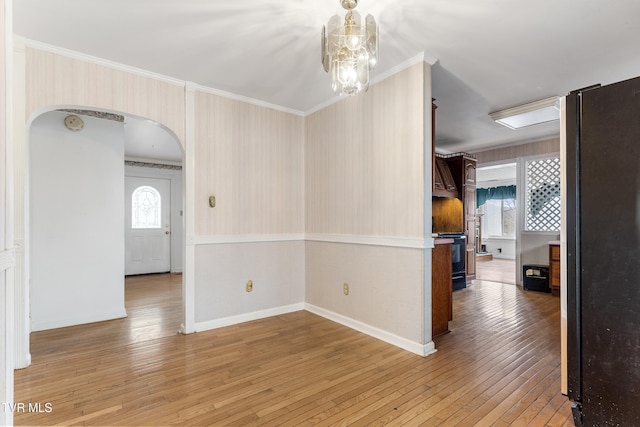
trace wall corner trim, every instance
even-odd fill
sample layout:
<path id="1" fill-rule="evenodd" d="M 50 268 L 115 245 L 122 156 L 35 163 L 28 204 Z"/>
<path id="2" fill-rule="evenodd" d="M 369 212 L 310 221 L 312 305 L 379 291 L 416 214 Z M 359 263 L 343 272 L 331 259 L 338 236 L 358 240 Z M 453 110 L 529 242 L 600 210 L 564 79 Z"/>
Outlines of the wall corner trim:
<path id="1" fill-rule="evenodd" d="M 356 320 L 322 308 L 306 303 L 304 303 L 304 309 L 312 313 L 366 334 L 370 336 L 423 357 L 432 354 L 436 352 L 435 345 L 432 341 L 425 344 L 421 344 L 396 335 Z"/>

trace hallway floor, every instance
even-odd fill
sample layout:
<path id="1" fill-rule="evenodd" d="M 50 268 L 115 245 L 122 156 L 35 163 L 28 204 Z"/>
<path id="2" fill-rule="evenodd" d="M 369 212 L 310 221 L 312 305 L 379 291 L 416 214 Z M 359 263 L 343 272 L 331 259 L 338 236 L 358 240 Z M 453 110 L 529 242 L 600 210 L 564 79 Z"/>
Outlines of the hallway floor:
<path id="1" fill-rule="evenodd" d="M 510 284 L 516 284 L 516 265 L 515 260 L 494 258 L 489 261 L 476 262 L 476 279 Z"/>

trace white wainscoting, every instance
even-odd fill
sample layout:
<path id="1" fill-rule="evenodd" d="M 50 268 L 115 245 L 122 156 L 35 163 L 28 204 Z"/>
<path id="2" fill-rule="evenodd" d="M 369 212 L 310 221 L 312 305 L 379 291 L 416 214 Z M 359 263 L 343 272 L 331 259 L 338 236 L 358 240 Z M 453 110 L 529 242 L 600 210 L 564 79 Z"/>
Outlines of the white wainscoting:
<path id="1" fill-rule="evenodd" d="M 433 239 L 399 238 L 374 236 L 278 234 L 264 235 L 199 236 L 194 239 L 196 258 L 196 331 L 203 331 L 301 310 L 306 310 L 421 356 L 425 356 L 435 352 L 435 344 L 430 340 L 425 343 L 419 342 L 420 330 L 426 326 L 417 308 L 422 295 L 421 253 L 433 244 Z M 389 318 L 377 326 L 358 318 L 359 309 L 353 310 L 346 306 L 342 315 L 331 308 L 319 306 L 316 300 L 313 305 L 307 298 L 308 287 L 313 285 L 310 281 L 306 255 L 308 244 L 336 246 L 353 254 L 352 259 L 339 256 L 346 268 L 353 267 L 357 278 L 353 286 L 375 282 L 361 270 L 372 270 L 371 260 L 391 257 L 394 268 L 387 278 L 373 285 L 377 288 L 386 286 L 398 289 L 376 290 L 359 295 L 356 289 L 348 301 L 359 306 L 394 304 L 393 299 L 403 307 L 390 307 L 385 316 L 402 314 L 403 319 Z M 335 269 L 326 266 L 326 260 L 316 259 L 320 263 L 310 266 L 314 270 L 329 268 L 327 280 L 334 281 Z M 275 275 L 273 268 L 280 269 L 283 263 L 301 266 Z M 256 284 L 252 293 L 245 292 L 245 282 L 250 279 Z M 393 328 L 399 328 L 416 340 L 399 335 Z M 406 323 L 407 313 L 411 313 L 410 328 Z M 375 296 L 380 293 L 388 296 L 381 299 Z M 407 300 L 404 296 L 417 293 Z M 388 325 L 390 330 L 385 330 L 381 325 Z"/>
<path id="2" fill-rule="evenodd" d="M 252 318 L 255 313 L 262 313 L 305 302 L 305 279 L 304 262 L 305 244 L 303 240 L 291 241 L 267 241 L 264 236 L 262 241 L 201 244 L 195 245 L 195 324 L 206 325 L 229 324 L 230 319 L 241 321 L 245 318 Z M 253 283 L 252 292 L 246 292 L 246 284 L 250 279 Z"/>

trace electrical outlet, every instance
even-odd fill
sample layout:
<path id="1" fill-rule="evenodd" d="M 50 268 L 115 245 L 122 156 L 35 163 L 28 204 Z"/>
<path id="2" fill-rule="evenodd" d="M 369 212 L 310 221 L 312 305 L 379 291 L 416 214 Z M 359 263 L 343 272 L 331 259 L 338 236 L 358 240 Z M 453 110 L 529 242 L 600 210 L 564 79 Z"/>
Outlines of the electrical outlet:
<path id="1" fill-rule="evenodd" d="M 253 288 L 253 284 L 252 280 L 248 280 L 246 284 L 246 292 L 252 292 Z"/>
<path id="2" fill-rule="evenodd" d="M 345 282 L 343 285 L 343 291 L 344 295 L 349 295 L 349 284 Z"/>

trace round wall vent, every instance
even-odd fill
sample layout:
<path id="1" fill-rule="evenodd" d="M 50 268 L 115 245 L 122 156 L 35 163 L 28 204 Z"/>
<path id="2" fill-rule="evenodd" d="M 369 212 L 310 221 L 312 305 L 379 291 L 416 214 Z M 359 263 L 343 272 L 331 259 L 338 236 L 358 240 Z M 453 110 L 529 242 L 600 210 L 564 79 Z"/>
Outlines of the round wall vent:
<path id="1" fill-rule="evenodd" d="M 84 124 L 83 120 L 79 117 L 75 115 L 67 115 L 69 116 L 65 117 L 64 122 L 65 126 L 70 130 L 75 132 L 80 130 L 83 128 Z"/>

